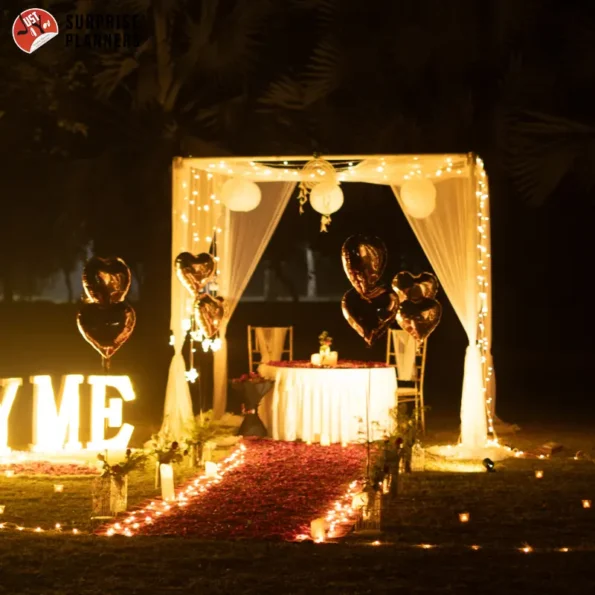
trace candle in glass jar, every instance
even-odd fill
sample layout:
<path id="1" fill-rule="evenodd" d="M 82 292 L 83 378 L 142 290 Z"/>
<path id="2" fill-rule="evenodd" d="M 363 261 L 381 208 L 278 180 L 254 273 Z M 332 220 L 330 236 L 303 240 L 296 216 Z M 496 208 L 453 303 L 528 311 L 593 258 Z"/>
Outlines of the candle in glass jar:
<path id="1" fill-rule="evenodd" d="M 5 509 L 5 505 L 0 505 L 0 514 L 4 514 Z"/>
<path id="2" fill-rule="evenodd" d="M 587 509 L 591 508 L 592 504 L 592 501 L 590 500 L 582 500 L 582 504 L 583 508 Z"/>
<path id="3" fill-rule="evenodd" d="M 544 474 L 543 470 L 536 470 L 535 473 L 535 478 L 539 479 L 543 478 Z"/>
<path id="4" fill-rule="evenodd" d="M 320 354 L 312 354 L 311 357 L 311 364 L 314 366 L 321 366 L 322 364 L 322 355 Z"/>
<path id="5" fill-rule="evenodd" d="M 470 514 L 467 512 L 462 512 L 464 513 L 459 513 L 459 520 L 461 523 L 465 523 L 469 522 L 470 518 Z"/>
<path id="6" fill-rule="evenodd" d="M 334 351 L 332 351 L 324 357 L 324 364 L 331 367 L 336 367 L 338 362 L 338 352 Z"/>
<path id="7" fill-rule="evenodd" d="M 330 439 L 328 435 L 322 435 L 320 439 L 320 445 L 323 446 L 330 446 Z"/>

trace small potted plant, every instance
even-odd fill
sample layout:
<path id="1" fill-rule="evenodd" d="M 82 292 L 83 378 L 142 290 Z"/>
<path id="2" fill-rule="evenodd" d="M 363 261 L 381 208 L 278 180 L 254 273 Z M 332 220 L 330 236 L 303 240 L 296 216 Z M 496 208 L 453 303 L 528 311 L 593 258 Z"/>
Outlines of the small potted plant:
<path id="1" fill-rule="evenodd" d="M 329 335 L 327 331 L 323 331 L 319 336 L 320 349 L 319 351 L 321 355 L 327 355 L 330 353 L 333 340 Z"/>

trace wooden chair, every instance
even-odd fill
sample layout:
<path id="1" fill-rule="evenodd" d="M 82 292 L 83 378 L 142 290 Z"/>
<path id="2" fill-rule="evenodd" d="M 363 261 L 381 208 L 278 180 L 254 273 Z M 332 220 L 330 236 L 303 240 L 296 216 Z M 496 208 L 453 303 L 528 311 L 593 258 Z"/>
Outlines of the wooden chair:
<path id="1" fill-rule="evenodd" d="M 398 386 L 397 391 L 397 401 L 398 405 L 403 404 L 413 403 L 414 409 L 414 418 L 416 423 L 420 427 L 423 434 L 425 434 L 424 382 L 427 344 L 427 338 L 422 344 L 421 348 L 416 353 L 412 376 L 410 380 L 400 380 L 396 354 L 396 346 L 393 339 L 392 331 L 388 331 L 387 338 L 386 364 L 396 367 L 395 368 Z"/>
<path id="2" fill-rule="evenodd" d="M 262 362 L 262 354 L 258 347 L 258 343 L 256 339 L 256 331 L 261 328 L 265 329 L 270 328 L 282 328 L 288 331 L 286 335 L 285 340 L 281 354 L 281 359 L 285 359 L 284 357 L 286 354 L 288 360 L 293 360 L 293 326 L 285 327 L 254 327 L 249 325 L 247 328 L 248 330 L 248 348 L 249 368 L 250 372 L 255 371 Z"/>

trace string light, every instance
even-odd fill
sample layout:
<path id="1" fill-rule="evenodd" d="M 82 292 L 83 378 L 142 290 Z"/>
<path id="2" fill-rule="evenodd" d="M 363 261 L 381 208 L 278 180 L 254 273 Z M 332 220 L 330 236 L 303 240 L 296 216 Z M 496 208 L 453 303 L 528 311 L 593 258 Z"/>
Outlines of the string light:
<path id="1" fill-rule="evenodd" d="M 229 473 L 245 462 L 246 446 L 242 443 L 227 458 L 218 465 L 217 474 L 213 476 L 202 475 L 193 480 L 176 494 L 175 501 L 168 502 L 163 500 L 153 501 L 141 508 L 127 513 L 128 517 L 122 521 L 115 522 L 106 528 L 101 534 L 107 536 L 121 535 L 128 537 L 134 536 L 141 527 L 159 522 L 160 518 L 173 513 L 180 509 L 185 507 L 193 500 L 200 498 L 212 485 L 220 483 L 225 475 Z"/>
<path id="2" fill-rule="evenodd" d="M 64 534 L 60 523 L 56 523 L 53 529 L 44 529 L 40 526 L 30 527 L 11 522 L 2 522 L 0 525 L 0 530 L 3 532 L 11 531 L 52 534 Z M 88 534 L 88 533 L 83 532 L 76 528 L 73 528 L 71 532 L 73 535 Z"/>

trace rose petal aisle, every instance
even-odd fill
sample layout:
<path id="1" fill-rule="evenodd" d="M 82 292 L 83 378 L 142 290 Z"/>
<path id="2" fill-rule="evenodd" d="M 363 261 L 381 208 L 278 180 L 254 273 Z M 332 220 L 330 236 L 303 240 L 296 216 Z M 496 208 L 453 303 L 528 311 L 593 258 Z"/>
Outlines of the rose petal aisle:
<path id="1" fill-rule="evenodd" d="M 146 535 L 170 535 L 189 536 L 210 539 L 273 539 L 294 540 L 300 535 L 309 534 L 311 521 L 325 514 L 334 501 L 343 495 L 351 482 L 362 478 L 365 471 L 365 448 L 356 445 L 343 447 L 339 445 L 324 446 L 256 439 L 246 440 L 245 462 L 224 476 L 220 482 L 212 485 L 207 491 L 184 506 L 138 529 L 135 534 Z"/>

